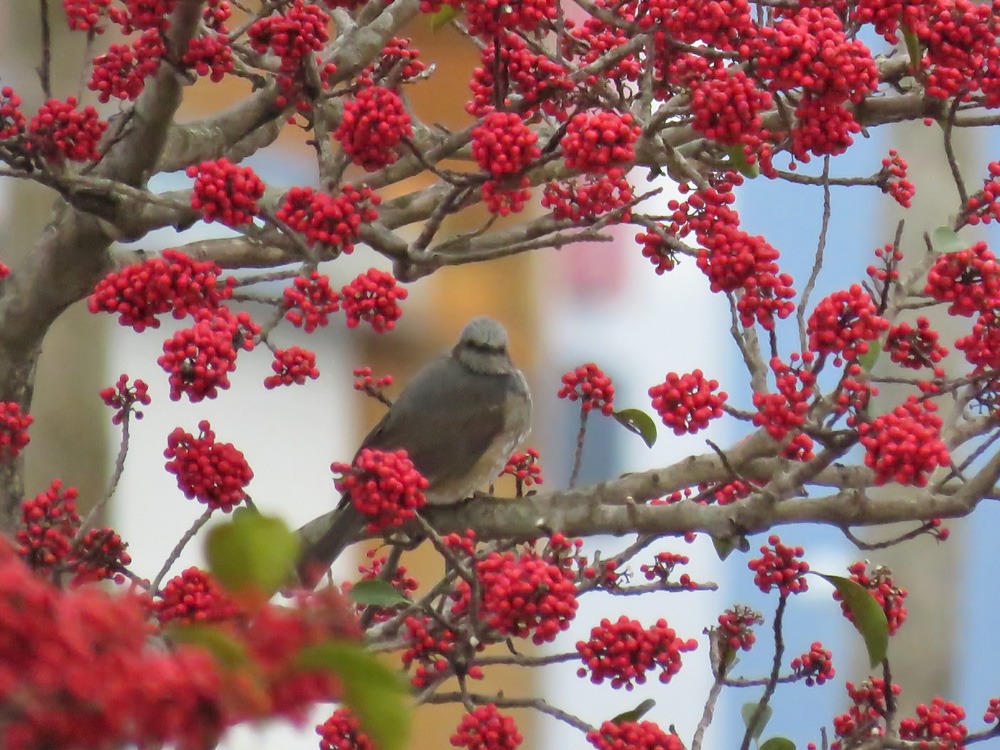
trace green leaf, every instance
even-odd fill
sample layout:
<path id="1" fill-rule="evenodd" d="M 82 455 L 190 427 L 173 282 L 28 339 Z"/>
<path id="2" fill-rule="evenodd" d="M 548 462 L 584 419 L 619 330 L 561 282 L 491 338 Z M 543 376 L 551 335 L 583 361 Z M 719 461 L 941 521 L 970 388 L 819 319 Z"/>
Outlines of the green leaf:
<path id="1" fill-rule="evenodd" d="M 796 746 L 791 740 L 783 737 L 772 737 L 760 745 L 759 750 L 795 750 Z"/>
<path id="2" fill-rule="evenodd" d="M 458 16 L 458 9 L 453 5 L 445 3 L 440 10 L 432 14 L 430 21 L 432 30 L 436 31 L 446 26 Z"/>
<path id="3" fill-rule="evenodd" d="M 251 661 L 242 643 L 229 634 L 219 628 L 204 624 L 188 624 L 184 625 L 172 625 L 166 631 L 167 637 L 177 643 L 201 647 L 211 653 L 217 663 L 225 668 L 232 669 L 249 665 Z"/>
<path id="4" fill-rule="evenodd" d="M 922 59 L 922 51 L 920 42 L 915 32 L 908 28 L 904 23 L 899 26 L 902 29 L 904 42 L 912 65 L 911 73 L 916 73 L 920 71 Z"/>
<path id="5" fill-rule="evenodd" d="M 624 712 L 617 715 L 611 719 L 612 723 L 619 724 L 626 722 L 637 722 L 650 710 L 655 706 L 655 700 L 651 699 L 645 699 L 633 709 Z"/>
<path id="6" fill-rule="evenodd" d="M 881 341 L 876 340 L 869 343 L 869 350 L 858 358 L 858 362 L 865 372 L 871 372 L 879 357 L 882 352 L 882 346 Z"/>
<path id="7" fill-rule="evenodd" d="M 206 549 L 210 570 L 227 590 L 234 594 L 263 594 L 267 599 L 291 579 L 299 553 L 299 539 L 280 518 L 263 515 L 249 508 L 240 508 L 235 511 L 231 520 L 212 529 L 209 534 Z"/>
<path id="8" fill-rule="evenodd" d="M 713 545 L 721 561 L 725 561 L 734 550 L 738 550 L 742 552 L 747 552 L 750 548 L 749 540 L 743 535 L 738 536 L 723 538 L 712 537 Z"/>
<path id="9" fill-rule="evenodd" d="M 852 614 L 855 626 L 861 634 L 865 642 L 871 666 L 875 667 L 885 659 L 888 646 L 888 623 L 884 611 L 869 590 L 851 579 L 840 576 L 816 573 L 817 575 L 831 583 L 837 590 Z"/>
<path id="10" fill-rule="evenodd" d="M 382 607 L 391 607 L 409 603 L 409 599 L 402 594 L 388 582 L 383 580 L 367 580 L 355 583 L 349 592 L 349 598 L 357 604 Z"/>
<path id="11" fill-rule="evenodd" d="M 931 244 L 934 250 L 939 253 L 945 253 L 956 252 L 964 249 L 969 246 L 968 242 L 963 240 L 954 230 L 947 226 L 940 226 L 932 231 L 931 236 Z"/>
<path id="12" fill-rule="evenodd" d="M 759 704 L 757 701 L 744 704 L 741 708 L 741 714 L 745 725 L 750 731 L 751 736 L 755 739 L 758 739 L 769 721 L 773 712 L 770 706 L 765 706 L 755 726 L 751 727 L 751 723 L 758 708 Z"/>
<path id="13" fill-rule="evenodd" d="M 639 435 L 648 447 L 653 447 L 657 438 L 657 431 L 656 424 L 650 416 L 641 410 L 632 408 L 617 411 L 612 414 L 615 420 L 631 432 Z"/>
<path id="14" fill-rule="evenodd" d="M 330 670 L 341 679 L 344 690 L 344 701 L 361 723 L 365 733 L 369 735 L 379 750 L 401 750 L 407 746 L 410 712 L 407 699 L 408 689 L 399 675 L 380 661 L 359 643 L 333 640 L 304 649 L 297 660 L 300 666 Z"/>
<path id="15" fill-rule="evenodd" d="M 742 145 L 736 144 L 724 146 L 723 150 L 728 155 L 729 159 L 728 165 L 750 179 L 756 178 L 760 172 L 758 163 L 756 161 L 752 164 L 748 162 Z"/>

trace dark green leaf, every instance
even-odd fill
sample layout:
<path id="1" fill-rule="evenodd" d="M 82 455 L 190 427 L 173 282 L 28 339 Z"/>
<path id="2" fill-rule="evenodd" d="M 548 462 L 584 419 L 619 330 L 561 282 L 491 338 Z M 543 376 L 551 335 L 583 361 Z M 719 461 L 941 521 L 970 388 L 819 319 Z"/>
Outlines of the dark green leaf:
<path id="1" fill-rule="evenodd" d="M 654 699 L 645 699 L 633 709 L 619 714 L 611 719 L 612 723 L 619 724 L 626 722 L 637 722 L 656 705 Z"/>
<path id="2" fill-rule="evenodd" d="M 953 229 L 947 226 L 940 226 L 932 231 L 931 236 L 931 243 L 934 250 L 939 253 L 945 253 L 956 252 L 964 249 L 971 244 L 967 241 L 963 240 Z"/>
<path id="3" fill-rule="evenodd" d="M 888 625 L 885 613 L 870 591 L 853 580 L 844 577 L 816 573 L 835 587 L 852 614 L 855 626 L 861 634 L 865 642 L 871 666 L 875 667 L 885 659 L 888 645 Z"/>
<path id="4" fill-rule="evenodd" d="M 268 598 L 291 579 L 299 553 L 299 539 L 280 518 L 263 515 L 249 508 L 240 508 L 233 515 L 231 520 L 213 528 L 209 533 L 206 550 L 210 570 L 227 590 L 236 594 L 258 593 Z"/>
<path id="5" fill-rule="evenodd" d="M 458 15 L 458 11 L 455 6 L 445 3 L 440 10 L 432 14 L 430 21 L 432 30 L 436 31 L 448 25 Z"/>
<path id="6" fill-rule="evenodd" d="M 368 580 L 355 583 L 349 593 L 350 599 L 357 604 L 382 607 L 390 607 L 406 603 L 410 601 L 388 582 L 383 580 Z"/>
<path id="7" fill-rule="evenodd" d="M 759 174 L 759 166 L 756 161 L 752 164 L 747 161 L 743 147 L 738 144 L 724 146 L 724 150 L 729 158 L 728 164 L 731 169 L 735 169 L 745 176 L 751 179 L 756 178 Z"/>
<path id="8" fill-rule="evenodd" d="M 741 708 L 741 714 L 745 725 L 750 731 L 751 736 L 755 739 L 758 739 L 772 716 L 772 710 L 769 706 L 765 706 L 758 719 L 755 726 L 751 727 L 751 723 L 758 709 L 759 703 L 757 702 L 745 703 Z"/>
<path id="9" fill-rule="evenodd" d="M 791 740 L 783 737 L 772 737 L 760 745 L 759 750 L 795 750 L 796 746 Z"/>
<path id="10" fill-rule="evenodd" d="M 168 628 L 166 632 L 168 638 L 177 643 L 198 646 L 210 652 L 220 666 L 230 669 L 250 665 L 250 659 L 242 643 L 221 629 L 205 624 L 189 624 L 187 625 L 174 625 Z"/>
<path id="11" fill-rule="evenodd" d="M 612 416 L 622 425 L 630 431 L 640 436 L 649 448 L 655 444 L 657 437 L 657 431 L 656 424 L 650 416 L 641 410 L 630 408 L 614 412 Z"/>
<path id="12" fill-rule="evenodd" d="M 879 357 L 882 351 L 882 345 L 879 340 L 869 342 L 869 348 L 867 352 L 859 357 L 858 362 L 865 372 L 871 372 Z"/>
<path id="13" fill-rule="evenodd" d="M 327 669 L 339 676 L 344 688 L 344 701 L 361 723 L 365 733 L 369 735 L 380 750 L 401 750 L 407 746 L 409 723 L 408 691 L 400 676 L 380 661 L 359 643 L 336 641 L 330 641 L 305 649 L 297 661 L 304 667 Z"/>

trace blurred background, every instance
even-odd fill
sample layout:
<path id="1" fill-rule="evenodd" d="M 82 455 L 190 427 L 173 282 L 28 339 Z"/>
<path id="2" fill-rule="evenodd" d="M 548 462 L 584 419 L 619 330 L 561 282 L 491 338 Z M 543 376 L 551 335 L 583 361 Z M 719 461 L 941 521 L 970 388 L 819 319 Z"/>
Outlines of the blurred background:
<path id="1" fill-rule="evenodd" d="M 277 334 L 279 343 L 314 348 L 322 377 L 303 386 L 266 391 L 260 385 L 271 364 L 267 352 L 242 353 L 231 390 L 202 405 L 168 401 L 165 375 L 154 362 L 177 323 L 139 335 L 77 305 L 63 316 L 45 341 L 33 411 L 27 492 L 34 495 L 56 477 L 80 488 L 82 500 L 101 497 L 120 438 L 96 393 L 123 373 L 149 382 L 153 403 L 133 426 L 132 449 L 108 519 L 129 543 L 137 574 L 151 578 L 203 508 L 182 496 L 163 467 L 166 436 L 175 426 L 191 431 L 206 418 L 221 439 L 244 451 L 256 475 L 248 490 L 257 505 L 297 526 L 330 508 L 335 500 L 329 464 L 350 459 L 359 440 L 380 415 L 381 406 L 353 391 L 351 369 L 366 365 L 401 382 L 427 359 L 451 346 L 467 319 L 490 314 L 508 327 L 515 359 L 529 374 L 537 410 L 529 445 L 540 449 L 546 488 L 566 486 L 578 422 L 577 408 L 556 398 L 562 373 L 593 360 L 615 380 L 617 406 L 651 409 L 646 391 L 669 373 L 703 369 L 743 409 L 749 406 L 748 380 L 728 336 L 729 311 L 690 261 L 658 277 L 634 241 L 635 228 L 617 227 L 613 243 L 594 243 L 462 268 L 446 268 L 410 286 L 397 330 L 382 335 L 343 326 L 340 318 L 308 337 L 285 327 Z M 975 523 L 954 522 L 947 545 L 921 538 L 900 550 L 868 554 L 874 564 L 888 564 L 909 592 L 910 619 L 891 643 L 894 679 L 903 685 L 903 711 L 938 694 L 965 705 L 974 728 L 990 695 L 995 695 L 1000 656 L 987 645 L 998 610 L 994 572 L 1000 556 L 991 540 L 1000 512 L 989 504 L 977 510 Z M 735 553 L 722 564 L 707 541 L 665 540 L 646 552 L 669 550 L 690 555 L 692 579 L 719 583 L 719 592 L 616 598 L 597 593 L 585 596 L 575 622 L 547 651 L 567 652 L 602 618 L 625 614 L 649 624 L 662 616 L 685 638 L 699 638 L 699 650 L 684 656 L 685 668 L 666 686 L 653 682 L 630 693 L 578 679 L 573 663 L 537 670 L 497 670 L 482 689 L 538 695 L 596 725 L 651 696 L 657 705 L 645 718 L 675 729 L 688 741 L 700 717 L 710 682 L 705 628 L 733 603 L 746 603 L 767 617 L 754 652 L 744 657 L 735 673 L 759 677 L 769 666 L 774 599 L 758 593 L 746 565 L 749 555 Z M 858 638 L 823 582 L 813 578 L 809 592 L 794 599 L 787 614 L 787 662 L 818 640 L 833 651 L 838 678 L 822 687 L 780 686 L 773 701 L 774 716 L 763 736 L 787 735 L 801 747 L 847 705 L 841 678 L 859 681 L 868 674 Z M 909 160 L 917 192 L 903 251 L 922 252 L 920 234 L 946 222 L 956 199 L 940 149 L 940 129 L 918 125 L 876 131 L 831 166 L 833 175 L 873 174 L 892 144 Z M 823 211 L 823 189 L 760 180 L 741 192 L 738 205 L 746 230 L 767 235 L 800 288 L 812 265 Z M 825 263 L 812 302 L 859 280 L 875 249 L 891 242 L 900 210 L 874 189 L 834 189 Z M 726 447 L 745 433 L 742 426 L 724 419 L 696 437 L 677 438 L 664 429 L 652 451 L 609 419 L 591 418 L 580 484 L 662 465 L 706 448 L 705 437 Z M 414 109 L 428 121 L 462 128 L 468 76 L 478 63 L 477 51 L 448 28 L 432 33 L 425 17 L 407 31 L 437 74 L 410 89 Z M 15 87 L 29 112 L 41 103 L 35 68 L 39 62 L 38 3 L 0 0 L 0 84 Z M 52 194 L 37 185 L 0 181 L 4 263 L 27 251 L 47 221 Z M 291 130 L 284 139 L 248 161 L 270 185 L 315 185 L 311 152 Z M 835 574 L 867 554 L 855 550 L 838 530 L 795 527 L 779 531 L 785 543 L 804 545 L 812 569 Z M 59 3 L 53 3 L 54 95 L 80 94 L 85 38 L 66 31 Z M 226 740 L 231 748 L 308 748 L 317 745 L 313 729 L 279 725 L 239 731 Z M 515 711 L 528 748 L 587 748 L 580 733 L 552 719 Z M 446 748 L 461 709 L 423 706 L 417 713 L 412 748 Z M 725 692 L 705 747 L 732 747 L 742 734 L 739 706 L 760 696 L 752 690 Z M 191 120 L 217 110 L 247 93 L 241 81 L 191 88 L 180 117 Z M 381 257 L 362 247 L 324 268 L 335 289 L 371 266 L 392 270 Z M 198 225 L 182 235 L 158 232 L 134 246 L 154 250 L 226 232 L 216 225 Z M 996 140 L 966 136 L 960 146 L 970 184 L 979 184 L 974 167 L 996 151 Z M 418 551 L 407 562 L 423 582 L 436 574 L 433 558 Z M 614 555 L 630 540 L 593 537 L 584 549 Z M 647 213 L 664 213 L 674 187 L 636 177 L 639 186 L 665 188 Z M 155 178 L 154 189 L 176 189 L 191 184 L 181 172 Z M 186 549 L 170 574 L 202 561 L 198 543 Z M 486 217 L 465 215 L 445 225 L 448 232 L 477 227 Z M 345 580 L 354 576 L 363 551 L 338 570 Z M 886 411 L 901 398 L 885 391 Z"/>

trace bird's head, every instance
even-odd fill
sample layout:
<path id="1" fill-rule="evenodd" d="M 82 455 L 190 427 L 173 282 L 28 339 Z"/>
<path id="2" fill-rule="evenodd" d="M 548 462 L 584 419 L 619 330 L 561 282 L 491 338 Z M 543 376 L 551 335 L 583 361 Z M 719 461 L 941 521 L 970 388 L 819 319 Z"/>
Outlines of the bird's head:
<path id="1" fill-rule="evenodd" d="M 458 342 L 452 350 L 452 356 L 473 371 L 490 374 L 499 374 L 512 372 L 516 369 L 509 356 L 507 331 L 498 322 L 488 317 L 477 317 L 469 322 L 462 331 Z"/>

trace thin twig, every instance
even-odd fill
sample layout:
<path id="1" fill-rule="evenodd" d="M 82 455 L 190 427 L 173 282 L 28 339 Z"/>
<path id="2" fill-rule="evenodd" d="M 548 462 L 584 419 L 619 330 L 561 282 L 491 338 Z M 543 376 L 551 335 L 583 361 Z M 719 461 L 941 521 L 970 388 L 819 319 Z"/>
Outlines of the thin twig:
<path id="1" fill-rule="evenodd" d="M 210 519 L 213 512 L 213 508 L 208 508 L 192 525 L 185 533 L 178 542 L 165 561 L 161 569 L 153 580 L 149 590 L 155 593 L 159 590 L 159 586 L 163 579 L 177 560 L 185 547 L 197 533 Z"/>
<path id="2" fill-rule="evenodd" d="M 831 213 L 831 194 L 829 176 L 830 158 L 828 154 L 824 157 L 822 177 L 823 197 L 823 209 L 821 227 L 818 239 L 813 265 L 808 279 L 803 291 L 796 313 L 799 332 L 800 346 L 800 351 L 805 352 L 807 348 L 806 327 L 805 314 L 810 296 L 814 288 L 823 264 Z"/>
<path id="3" fill-rule="evenodd" d="M 583 449 L 586 431 L 587 420 L 589 413 L 588 409 L 581 408 L 580 417 L 580 424 L 577 436 L 574 457 L 574 461 L 572 470 L 568 484 L 568 489 L 574 489 L 582 464 Z"/>

